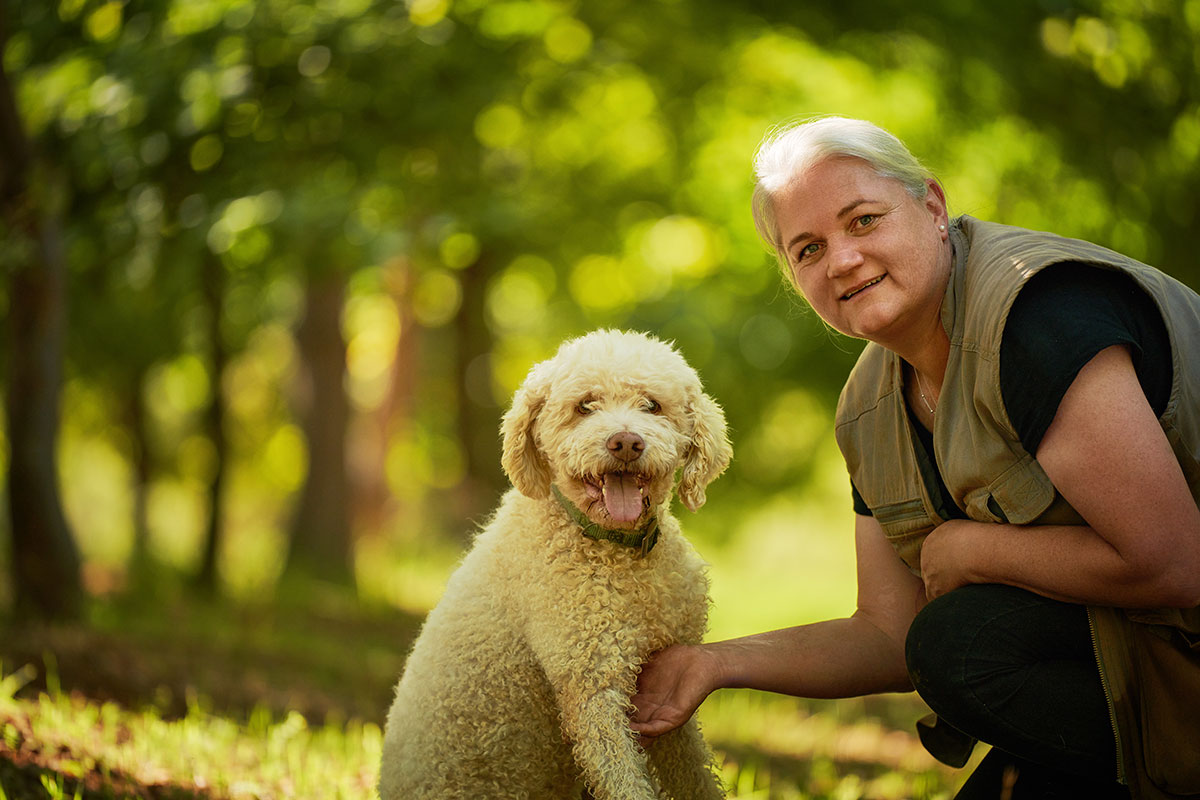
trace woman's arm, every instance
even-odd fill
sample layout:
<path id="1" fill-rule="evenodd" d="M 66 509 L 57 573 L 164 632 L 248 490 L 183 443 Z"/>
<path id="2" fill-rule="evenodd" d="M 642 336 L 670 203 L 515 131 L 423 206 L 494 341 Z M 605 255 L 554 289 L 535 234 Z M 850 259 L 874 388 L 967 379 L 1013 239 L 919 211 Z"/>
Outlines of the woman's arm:
<path id="1" fill-rule="evenodd" d="M 709 694 L 718 688 L 752 688 L 798 696 L 827 698 L 855 696 L 878 692 L 911 690 L 904 660 L 904 641 L 909 626 L 924 601 L 924 586 L 900 561 L 873 517 L 856 516 L 857 610 L 852 616 L 732 640 L 695 646 L 673 646 L 654 655 L 641 671 L 638 693 L 632 698 L 637 710 L 630 721 L 634 730 L 645 737 L 659 736 L 685 723 Z"/>
<path id="2" fill-rule="evenodd" d="M 946 522 L 926 539 L 922 553 L 922 571 L 930 598 L 968 583 L 1001 583 L 1019 586 L 1049 597 L 1074 602 L 1130 607 L 1190 607 L 1200 604 L 1200 512 L 1162 430 L 1143 393 L 1126 347 L 1114 346 L 1101 351 L 1082 368 L 1067 391 L 1035 455 L 1056 488 L 1090 525 L 1084 526 L 1021 526 L 959 521 Z"/>

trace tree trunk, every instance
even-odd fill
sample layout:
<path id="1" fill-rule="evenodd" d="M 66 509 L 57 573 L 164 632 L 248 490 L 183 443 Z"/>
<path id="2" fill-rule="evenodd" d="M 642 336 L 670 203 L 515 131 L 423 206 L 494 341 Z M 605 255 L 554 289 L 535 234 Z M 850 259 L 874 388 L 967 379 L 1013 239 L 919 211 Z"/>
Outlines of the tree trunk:
<path id="1" fill-rule="evenodd" d="M 6 396 L 7 430 L 10 446 L 8 486 L 12 539 L 12 563 L 17 612 L 53 618 L 71 618 L 81 611 L 82 595 L 79 555 L 60 503 L 56 455 L 65 317 L 65 257 L 61 232 L 53 213 L 35 198 L 29 180 L 33 152 L 22 128 L 9 79 L 0 64 L 0 220 L 4 226 L 4 256 L 12 261 L 9 268 L 9 371 Z M 0 29 L 0 52 L 6 39 Z"/>
<path id="2" fill-rule="evenodd" d="M 152 468 L 152 457 L 146 408 L 143 391 L 146 371 L 140 368 L 133 373 L 124 389 L 126 393 L 126 424 L 133 439 L 131 456 L 133 505 L 133 540 L 131 558 L 131 567 L 135 578 L 141 578 L 150 565 L 149 542 L 148 497 Z"/>
<path id="3" fill-rule="evenodd" d="M 490 276 L 490 257 L 486 252 L 476 263 L 462 272 L 462 306 L 456 319 L 457 355 L 456 371 L 459 396 L 458 434 L 465 454 L 465 479 L 456 491 L 456 502 L 463 518 L 475 518 L 494 505 L 496 498 L 507 484 L 500 463 L 499 421 L 501 410 L 491 396 L 492 371 L 490 360 L 492 345 L 491 334 L 486 324 L 485 302 L 487 281 Z"/>
<path id="4" fill-rule="evenodd" d="M 293 522 L 288 569 L 342 583 L 352 582 L 352 560 L 350 492 L 346 464 L 346 442 L 350 408 L 344 385 L 346 370 L 345 345 L 341 327 L 345 278 L 338 270 L 318 276 L 310 276 L 306 291 L 306 314 L 296 334 L 302 362 L 301 417 L 309 454 L 308 472 Z"/>
<path id="5" fill-rule="evenodd" d="M 215 255 L 206 252 L 203 264 L 203 291 L 209 314 L 210 370 L 211 397 L 204 419 L 205 431 L 214 448 L 215 461 L 214 470 L 209 486 L 209 516 L 205 534 L 201 567 L 196 582 L 202 590 L 215 594 L 218 588 L 218 563 L 224 528 L 224 488 L 229 445 L 225 433 L 225 403 L 221 385 L 228 357 L 222 334 L 224 287 L 223 267 Z"/>
<path id="6" fill-rule="evenodd" d="M 365 432 L 356 436 L 353 477 L 354 523 L 356 530 L 373 536 L 382 535 L 388 530 L 397 510 L 396 500 L 388 483 L 387 462 L 394 435 L 406 425 L 412 416 L 418 376 L 420 341 L 420 327 L 416 324 L 412 304 L 412 281 L 411 266 L 405 259 L 395 258 L 387 267 L 386 287 L 400 317 L 400 326 L 389 372 L 387 393 L 382 403 L 364 422 Z"/>

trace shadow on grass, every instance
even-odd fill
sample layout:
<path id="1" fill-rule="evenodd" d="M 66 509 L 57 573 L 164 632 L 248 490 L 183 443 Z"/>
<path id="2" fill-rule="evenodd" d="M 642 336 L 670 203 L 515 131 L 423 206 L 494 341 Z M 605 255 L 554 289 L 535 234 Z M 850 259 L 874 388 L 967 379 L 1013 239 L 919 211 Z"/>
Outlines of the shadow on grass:
<path id="1" fill-rule="evenodd" d="M 38 675 L 22 692 L 22 697 L 45 691 L 79 695 L 96 702 L 114 702 L 130 710 L 153 708 L 166 718 L 183 717 L 193 705 L 243 721 L 256 709 L 265 709 L 278 716 L 297 711 L 312 723 L 353 719 L 381 724 L 421 618 L 393 609 L 361 607 L 347 588 L 311 585 L 305 592 L 282 597 L 268 604 L 239 605 L 180 592 L 166 597 L 130 595 L 95 607 L 86 622 L 50 625 L 24 621 L 9 624 L 0 634 L 0 666 L 9 671 L 31 663 Z"/>
<path id="2" fill-rule="evenodd" d="M 139 800 L 210 800 L 211 795 L 195 787 L 185 787 L 167 783 L 149 785 L 137 781 L 119 772 L 108 771 L 86 771 L 77 777 L 67 773 L 76 771 L 71 754 L 60 752 L 51 754 L 24 747 L 15 751 L 5 743 L 0 743 L 0 785 L 7 800 L 42 800 L 59 797 L 86 800 L 115 800 L 119 798 L 135 798 Z"/>
<path id="3" fill-rule="evenodd" d="M 723 761 L 725 773 L 731 777 L 739 795 L 778 797 L 783 786 L 791 795 L 817 798 L 851 796 L 860 797 L 925 799 L 949 796 L 946 770 L 935 769 L 912 771 L 874 760 L 795 754 L 770 750 L 753 744 L 722 741 L 711 743 Z"/>

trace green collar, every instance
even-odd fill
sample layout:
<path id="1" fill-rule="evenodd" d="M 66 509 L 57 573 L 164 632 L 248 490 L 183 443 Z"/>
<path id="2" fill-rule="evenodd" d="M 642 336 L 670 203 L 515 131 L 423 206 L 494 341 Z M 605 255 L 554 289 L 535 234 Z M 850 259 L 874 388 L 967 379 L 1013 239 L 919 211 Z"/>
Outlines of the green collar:
<path id="1" fill-rule="evenodd" d="M 657 517 L 652 518 L 641 528 L 631 531 L 607 529 L 590 520 L 585 514 L 568 500 L 553 483 L 551 489 L 557 501 L 580 528 L 584 536 L 594 540 L 608 540 L 629 547 L 639 549 L 641 557 L 647 555 L 657 542 L 659 534 L 659 527 Z"/>

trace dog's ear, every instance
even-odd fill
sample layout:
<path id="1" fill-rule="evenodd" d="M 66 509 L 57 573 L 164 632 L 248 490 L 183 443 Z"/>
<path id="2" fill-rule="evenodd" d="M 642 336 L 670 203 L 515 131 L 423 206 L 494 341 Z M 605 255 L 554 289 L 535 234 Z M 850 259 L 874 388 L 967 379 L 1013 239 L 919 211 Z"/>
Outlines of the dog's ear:
<path id="1" fill-rule="evenodd" d="M 549 385 L 535 369 L 515 394 L 512 405 L 503 418 L 501 426 L 502 440 L 502 467 L 512 483 L 521 493 L 534 499 L 545 499 L 548 495 L 552 478 L 549 465 L 538 446 L 534 434 L 534 427 L 538 415 L 545 403 Z"/>
<path id="2" fill-rule="evenodd" d="M 706 499 L 706 487 L 724 471 L 732 457 L 732 448 L 727 436 L 727 429 L 724 414 L 716 402 L 703 393 L 698 393 L 687 408 L 692 427 L 691 439 L 685 454 L 678 494 L 683 504 L 690 510 L 695 511 L 703 505 Z"/>

